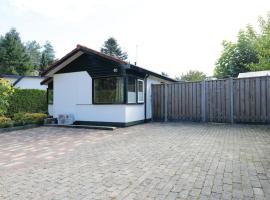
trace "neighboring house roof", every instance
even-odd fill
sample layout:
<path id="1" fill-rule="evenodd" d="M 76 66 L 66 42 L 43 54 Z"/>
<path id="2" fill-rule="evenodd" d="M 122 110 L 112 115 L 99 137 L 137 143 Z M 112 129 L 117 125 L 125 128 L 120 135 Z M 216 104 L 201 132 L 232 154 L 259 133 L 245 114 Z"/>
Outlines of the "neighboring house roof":
<path id="1" fill-rule="evenodd" d="M 22 76 L 18 75 L 12 75 L 4 74 L 0 74 L 0 78 L 11 79 L 18 79 Z"/>
<path id="2" fill-rule="evenodd" d="M 176 80 L 173 79 L 159 74 L 145 69 L 121 60 L 117 58 L 110 56 L 107 55 L 94 50 L 81 45 L 76 45 L 78 46 L 59 60 L 54 63 L 42 73 L 42 76 L 48 76 L 53 74 L 57 72 L 58 71 L 57 68 L 62 69 L 66 64 L 64 63 L 68 63 L 71 62 L 77 58 L 81 55 L 85 53 L 88 54 L 93 54 L 97 56 L 99 56 L 108 60 L 113 61 L 117 63 L 126 68 L 129 68 L 139 72 L 143 72 L 143 73 L 147 74 L 166 80 L 175 82 Z M 45 83 L 46 78 L 43 82 Z M 62 68 L 59 67 L 61 66 Z"/>
<path id="3" fill-rule="evenodd" d="M 17 80 L 13 82 L 13 86 L 17 85 L 23 78 L 27 78 L 40 79 L 44 79 L 44 77 L 38 76 L 26 76 L 18 75 L 4 74 L 0 74 L 0 78 L 11 79 L 15 79 Z"/>
<path id="4" fill-rule="evenodd" d="M 253 72 L 239 73 L 238 78 L 243 78 L 254 77 L 269 76 L 270 76 L 270 70 L 265 70 L 267 71 L 259 71 Z"/>
<path id="5" fill-rule="evenodd" d="M 13 86 L 14 86 L 21 81 L 24 77 L 25 76 L 22 76 L 18 78 L 13 84 Z"/>

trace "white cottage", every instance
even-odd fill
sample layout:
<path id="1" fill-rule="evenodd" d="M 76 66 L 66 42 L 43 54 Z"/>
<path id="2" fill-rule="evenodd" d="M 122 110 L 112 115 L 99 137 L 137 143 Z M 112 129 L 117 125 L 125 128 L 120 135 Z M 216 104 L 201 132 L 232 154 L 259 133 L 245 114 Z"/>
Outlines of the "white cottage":
<path id="1" fill-rule="evenodd" d="M 48 93 L 49 113 L 56 118 L 62 115 L 66 115 L 73 116 L 75 124 L 104 125 L 117 126 L 123 127 L 140 123 L 150 120 L 152 115 L 151 110 L 151 85 L 154 84 L 175 82 L 175 80 L 131 64 L 80 45 L 77 45 L 77 47 L 61 59 L 48 68 L 42 75 L 48 77 L 40 84 L 48 85 Z"/>

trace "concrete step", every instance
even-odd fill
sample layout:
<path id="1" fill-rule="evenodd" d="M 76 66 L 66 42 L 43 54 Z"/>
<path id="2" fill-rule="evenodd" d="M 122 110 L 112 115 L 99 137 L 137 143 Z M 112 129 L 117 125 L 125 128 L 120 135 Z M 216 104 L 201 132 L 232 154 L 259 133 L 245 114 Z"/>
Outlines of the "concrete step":
<path id="1" fill-rule="evenodd" d="M 43 126 L 53 127 L 57 127 L 72 128 L 90 129 L 106 130 L 112 130 L 112 131 L 116 129 L 116 127 L 104 126 L 87 125 L 67 125 L 51 124 L 46 124 Z"/>

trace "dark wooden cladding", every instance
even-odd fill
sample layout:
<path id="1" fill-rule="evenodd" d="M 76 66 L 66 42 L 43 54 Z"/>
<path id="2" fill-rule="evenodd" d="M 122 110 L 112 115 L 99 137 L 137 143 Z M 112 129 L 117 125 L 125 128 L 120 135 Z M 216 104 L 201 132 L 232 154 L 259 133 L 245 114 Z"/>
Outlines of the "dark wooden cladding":
<path id="1" fill-rule="evenodd" d="M 94 78 L 96 77 L 115 76 L 120 76 L 124 74 L 125 73 L 122 66 L 118 63 L 111 61 L 109 61 L 104 58 L 97 57 L 94 55 L 88 54 L 84 54 L 80 56 L 80 59 L 77 59 L 68 64 L 66 67 L 57 72 L 58 73 L 66 73 L 83 71 L 87 71 L 90 75 L 90 76 Z"/>
<path id="2" fill-rule="evenodd" d="M 153 120 L 158 121 L 165 121 L 165 112 L 167 109 L 167 117 L 168 121 L 177 121 L 181 120 L 198 121 L 202 121 L 204 116 L 206 122 L 213 122 L 228 123 L 232 122 L 239 123 L 259 123 L 270 124 L 270 79 L 270 76 L 260 77 L 236 79 L 214 80 L 202 82 L 185 82 L 168 84 L 152 85 Z"/>

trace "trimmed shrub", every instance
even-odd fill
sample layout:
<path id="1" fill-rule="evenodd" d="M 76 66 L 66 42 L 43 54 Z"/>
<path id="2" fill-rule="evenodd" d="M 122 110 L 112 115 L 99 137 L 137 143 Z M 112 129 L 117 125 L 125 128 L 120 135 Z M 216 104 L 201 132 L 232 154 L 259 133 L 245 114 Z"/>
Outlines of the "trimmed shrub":
<path id="1" fill-rule="evenodd" d="M 13 95 L 9 97 L 8 101 L 9 105 L 7 112 L 7 115 L 12 117 L 15 113 L 25 112 L 26 113 L 47 113 L 47 95 L 46 91 L 34 89 L 15 89 L 15 91 Z"/>
<path id="2" fill-rule="evenodd" d="M 0 116 L 0 128 L 5 128 L 13 126 L 13 120 L 12 122 L 11 118 L 3 117 Z"/>
<path id="3" fill-rule="evenodd" d="M 19 125 L 36 124 L 43 124 L 44 119 L 48 117 L 48 115 L 43 113 L 17 113 L 15 114 L 14 115 L 13 120 L 14 120 L 16 125 L 18 126 Z"/>

